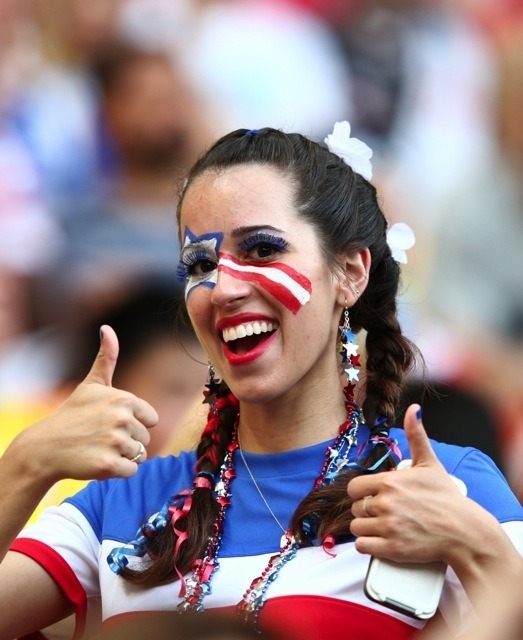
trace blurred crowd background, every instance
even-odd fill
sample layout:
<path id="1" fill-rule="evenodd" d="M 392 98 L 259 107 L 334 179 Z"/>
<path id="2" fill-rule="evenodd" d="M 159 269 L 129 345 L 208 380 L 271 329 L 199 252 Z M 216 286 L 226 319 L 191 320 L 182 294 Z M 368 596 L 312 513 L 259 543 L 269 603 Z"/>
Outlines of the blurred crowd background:
<path id="1" fill-rule="evenodd" d="M 422 398 L 429 433 L 441 439 L 480 446 L 495 458 L 521 499 L 523 495 L 523 4 L 518 0 L 0 0 L 0 453 L 18 430 L 52 409 L 87 371 L 97 347 L 98 325 L 109 320 L 120 334 L 122 345 L 121 379 L 116 382 L 152 402 L 170 430 L 205 377 L 206 360 L 188 329 L 177 333 L 183 343 L 175 354 L 171 326 L 182 305 L 176 274 L 178 251 L 175 211 L 177 194 L 186 169 L 207 145 L 230 129 L 274 126 L 323 140 L 336 121 L 349 119 L 354 133 L 374 149 L 374 178 L 388 219 L 408 222 L 418 237 L 404 270 L 400 310 L 404 331 L 422 348 L 430 380 L 439 395 Z M 412 378 L 410 393 L 417 400 L 422 372 Z M 161 436 L 152 453 L 168 449 L 168 438 Z"/>

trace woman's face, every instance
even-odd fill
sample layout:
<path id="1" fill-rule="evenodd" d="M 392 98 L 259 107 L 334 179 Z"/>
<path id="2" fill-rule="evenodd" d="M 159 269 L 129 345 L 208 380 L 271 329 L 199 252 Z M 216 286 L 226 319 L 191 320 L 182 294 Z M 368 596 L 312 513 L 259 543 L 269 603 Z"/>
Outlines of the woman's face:
<path id="1" fill-rule="evenodd" d="M 244 402 L 260 403 L 272 400 L 287 392 L 301 393 L 304 384 L 329 385 L 338 379 L 335 344 L 337 327 L 343 301 L 339 283 L 323 257 L 314 228 L 297 216 L 293 207 L 291 182 L 274 168 L 258 165 L 243 165 L 218 173 L 209 171 L 197 178 L 186 190 L 181 210 L 182 247 L 180 271 L 186 279 L 187 308 L 198 336 L 219 372 L 236 396 Z"/>

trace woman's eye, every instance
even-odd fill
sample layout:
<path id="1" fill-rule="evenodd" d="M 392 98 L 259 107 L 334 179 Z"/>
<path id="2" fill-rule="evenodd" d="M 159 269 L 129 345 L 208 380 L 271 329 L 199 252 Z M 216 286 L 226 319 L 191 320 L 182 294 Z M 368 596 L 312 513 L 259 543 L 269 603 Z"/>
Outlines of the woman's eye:
<path id="1" fill-rule="evenodd" d="M 182 282 L 186 282 L 190 277 L 203 278 L 208 274 L 214 271 L 217 267 L 217 260 L 213 257 L 209 257 L 208 253 L 198 250 L 183 252 L 177 271 L 178 277 Z"/>
<path id="2" fill-rule="evenodd" d="M 268 260 L 284 252 L 288 246 L 288 242 L 281 237 L 262 231 L 249 236 L 239 243 L 239 247 L 247 253 L 249 257 L 255 260 Z"/>
<path id="3" fill-rule="evenodd" d="M 258 258 L 263 259 L 268 258 L 280 252 L 279 248 L 267 243 L 263 243 L 258 245 L 250 251 Z"/>
<path id="4" fill-rule="evenodd" d="M 190 275 L 204 275 L 209 273 L 215 270 L 217 266 L 215 262 L 209 259 L 202 259 L 195 262 L 189 267 L 189 271 Z"/>

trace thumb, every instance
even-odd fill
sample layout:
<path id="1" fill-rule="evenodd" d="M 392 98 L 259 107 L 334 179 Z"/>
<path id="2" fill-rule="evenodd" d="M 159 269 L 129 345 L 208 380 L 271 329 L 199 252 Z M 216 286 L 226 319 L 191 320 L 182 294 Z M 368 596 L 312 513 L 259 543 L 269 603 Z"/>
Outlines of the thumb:
<path id="1" fill-rule="evenodd" d="M 84 382 L 98 383 L 107 386 L 112 386 L 112 380 L 118 357 L 119 351 L 119 345 L 117 336 L 113 329 L 108 325 L 103 325 L 100 329 L 100 347 L 91 369 Z"/>
<path id="2" fill-rule="evenodd" d="M 421 408 L 417 403 L 409 406 L 406 412 L 404 422 L 404 428 L 409 444 L 413 466 L 418 465 L 426 465 L 440 464 L 432 448 L 422 422 L 422 413 Z"/>

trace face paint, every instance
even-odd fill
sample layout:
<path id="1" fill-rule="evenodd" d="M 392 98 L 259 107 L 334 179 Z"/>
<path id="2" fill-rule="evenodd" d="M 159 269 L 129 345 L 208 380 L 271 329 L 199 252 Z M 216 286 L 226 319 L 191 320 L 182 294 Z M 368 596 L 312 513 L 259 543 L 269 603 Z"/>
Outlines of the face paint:
<path id="1" fill-rule="evenodd" d="M 219 253 L 218 271 L 229 274 L 239 279 L 255 283 L 262 287 L 271 295 L 294 314 L 311 298 L 311 282 L 304 276 L 286 264 L 275 262 L 264 264 L 255 264 L 237 261 L 231 254 Z"/>
<path id="2" fill-rule="evenodd" d="M 186 226 L 185 233 L 185 238 L 177 271 L 179 279 L 186 283 L 185 296 L 186 300 L 193 289 L 200 284 L 213 289 L 217 282 L 218 272 L 227 273 L 238 279 L 248 281 L 259 285 L 294 314 L 311 298 L 311 281 L 288 265 L 279 262 L 259 263 L 240 261 L 230 254 L 219 252 L 223 237 L 223 233 L 218 232 L 196 236 Z"/>
<path id="3" fill-rule="evenodd" d="M 194 235 L 186 226 L 184 243 L 181 251 L 180 260 L 177 270 L 177 275 L 180 280 L 186 284 L 185 295 L 186 300 L 193 289 L 199 285 L 206 286 L 212 288 L 216 285 L 217 279 L 218 254 L 224 234 L 218 232 L 199 236 Z"/>

